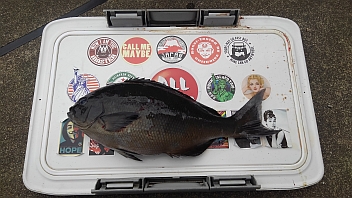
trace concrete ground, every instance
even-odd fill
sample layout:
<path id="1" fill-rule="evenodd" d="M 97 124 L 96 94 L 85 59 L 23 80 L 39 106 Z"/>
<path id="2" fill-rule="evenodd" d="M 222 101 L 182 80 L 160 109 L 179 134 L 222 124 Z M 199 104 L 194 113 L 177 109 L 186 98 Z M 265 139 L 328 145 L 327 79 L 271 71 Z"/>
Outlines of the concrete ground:
<path id="1" fill-rule="evenodd" d="M 218 0 L 201 1 L 179 0 L 175 1 L 161 0 L 143 0 L 139 1 L 109 0 L 109 1 L 87 12 L 81 16 L 99 16 L 103 15 L 102 9 L 172 8 L 186 8 L 188 3 L 194 3 L 195 8 L 241 8 L 241 15 L 270 15 L 288 18 L 296 22 L 301 30 L 313 100 L 324 162 L 325 172 L 323 179 L 317 184 L 303 189 L 288 191 L 244 192 L 194 193 L 182 193 L 139 195 L 121 195 L 121 197 L 243 197 L 251 196 L 260 197 L 348 197 L 352 196 L 352 114 L 352 94 L 350 90 L 352 74 L 352 0 L 322 0 L 318 1 L 306 0 L 295 0 L 245 1 L 236 0 L 232 1 Z M 1 155 L 0 197 L 47 197 L 42 195 L 27 190 L 22 181 L 22 175 L 35 80 L 41 40 L 37 38 L 0 58 L 0 116 L 0 135 Z M 53 20 L 58 17 L 87 2 L 87 0 L 2 0 L 0 8 L 0 47 Z"/>

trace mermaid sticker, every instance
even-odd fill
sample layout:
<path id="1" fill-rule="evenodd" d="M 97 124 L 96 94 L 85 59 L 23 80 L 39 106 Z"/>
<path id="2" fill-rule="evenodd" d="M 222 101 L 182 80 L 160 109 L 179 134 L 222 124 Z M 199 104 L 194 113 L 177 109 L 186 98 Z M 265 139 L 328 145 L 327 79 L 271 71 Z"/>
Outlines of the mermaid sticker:
<path id="1" fill-rule="evenodd" d="M 75 68 L 74 69 L 74 77 L 69 83 L 67 90 L 68 95 L 70 99 L 74 102 L 76 102 L 81 98 L 91 92 L 99 88 L 100 86 L 98 81 L 96 77 L 90 74 L 78 74 L 79 69 Z"/>

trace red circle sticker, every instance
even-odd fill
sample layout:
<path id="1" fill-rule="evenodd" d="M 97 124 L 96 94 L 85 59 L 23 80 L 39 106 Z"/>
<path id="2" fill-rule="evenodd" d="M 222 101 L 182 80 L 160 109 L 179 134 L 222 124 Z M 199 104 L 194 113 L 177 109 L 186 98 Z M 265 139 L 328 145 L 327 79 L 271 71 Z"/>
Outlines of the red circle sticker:
<path id="1" fill-rule="evenodd" d="M 113 39 L 105 37 L 102 37 L 95 40 L 89 45 L 87 53 L 88 55 L 89 60 L 94 64 L 98 66 L 106 66 L 111 64 L 118 58 L 119 52 L 119 47 L 117 43 Z"/>
<path id="2" fill-rule="evenodd" d="M 143 38 L 138 37 L 134 37 L 129 39 L 122 45 L 121 52 L 122 56 L 125 60 L 131 64 L 137 65 L 143 63 L 147 60 L 148 60 L 151 55 L 152 50 L 151 46 L 149 42 Z"/>
<path id="3" fill-rule="evenodd" d="M 210 37 L 206 36 L 202 36 L 195 39 L 190 45 L 190 54 L 194 61 L 195 61 L 200 64 L 206 65 L 211 64 L 217 61 L 219 58 L 221 54 L 221 48 L 218 42 L 214 39 Z"/>
<path id="4" fill-rule="evenodd" d="M 153 76 L 152 80 L 162 83 L 183 93 L 191 97 L 195 100 L 197 100 L 198 96 L 198 85 L 196 81 L 193 76 L 184 70 L 176 68 L 169 68 L 160 71 L 156 74 Z"/>

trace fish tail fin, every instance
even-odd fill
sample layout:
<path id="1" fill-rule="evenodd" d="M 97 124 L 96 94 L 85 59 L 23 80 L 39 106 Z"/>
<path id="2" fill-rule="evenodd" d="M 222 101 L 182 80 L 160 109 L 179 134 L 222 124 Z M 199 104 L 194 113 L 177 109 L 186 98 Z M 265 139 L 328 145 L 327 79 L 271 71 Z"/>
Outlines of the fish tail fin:
<path id="1" fill-rule="evenodd" d="M 235 128 L 234 137 L 243 137 L 249 139 L 255 137 L 266 136 L 275 134 L 281 131 L 282 130 L 273 130 L 268 128 L 263 125 L 261 119 L 262 121 L 261 113 L 263 97 L 265 90 L 266 89 L 263 89 L 254 96 L 238 111 L 232 116 L 231 115 L 232 121 L 232 122 L 235 121 L 236 126 Z"/>

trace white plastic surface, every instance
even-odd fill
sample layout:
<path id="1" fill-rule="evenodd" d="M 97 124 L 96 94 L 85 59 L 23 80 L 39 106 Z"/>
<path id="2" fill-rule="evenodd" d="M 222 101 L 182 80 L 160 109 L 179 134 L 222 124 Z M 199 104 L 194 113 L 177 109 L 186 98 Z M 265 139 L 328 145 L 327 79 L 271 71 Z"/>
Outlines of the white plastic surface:
<path id="1" fill-rule="evenodd" d="M 104 17 L 92 17 L 64 19 L 52 22 L 45 29 L 43 33 L 31 119 L 23 178 L 25 185 L 31 190 L 47 194 L 89 194 L 98 178 L 115 178 L 161 176 L 233 175 L 254 175 L 262 190 L 299 188 L 314 184 L 320 180 L 323 174 L 323 165 L 315 117 L 299 29 L 295 23 L 284 18 L 261 16 L 245 16 L 240 21 L 240 27 L 236 28 L 221 27 L 211 28 L 108 28 Z M 142 163 L 125 158 L 117 153 L 111 156 L 88 156 L 89 138 L 85 135 L 83 145 L 83 154 L 73 157 L 58 154 L 61 127 L 69 107 L 74 104 L 67 94 L 67 87 L 73 76 L 73 68 L 78 68 L 80 73 L 92 74 L 98 79 L 100 86 L 104 86 L 109 78 L 114 74 L 122 71 L 131 73 L 139 77 L 151 78 L 162 69 L 169 68 L 178 68 L 188 71 L 195 79 L 198 85 L 198 101 L 219 111 L 226 110 L 229 117 L 231 110 L 237 110 L 249 100 L 242 93 L 242 83 L 245 77 L 251 74 L 260 74 L 270 82 L 271 94 L 263 103 L 263 112 L 267 109 L 281 109 L 287 116 L 286 128 L 290 133 L 291 148 L 279 149 L 265 147 L 242 149 L 236 146 L 233 138 L 229 138 L 229 149 L 209 149 L 197 157 L 170 158 L 166 155 L 150 156 L 142 156 Z M 107 66 L 97 66 L 90 61 L 87 56 L 88 47 L 96 38 L 107 37 L 116 41 L 121 49 L 125 41 L 133 37 L 142 37 L 150 43 L 152 50 L 151 56 L 144 64 L 132 65 L 123 59 L 121 52 L 115 62 Z M 208 65 L 197 64 L 190 56 L 190 43 L 199 36 L 209 36 L 217 40 L 221 47 L 221 55 L 215 63 Z M 170 35 L 180 37 L 187 45 L 188 51 L 186 57 L 178 63 L 168 64 L 158 58 L 155 47 L 162 38 Z M 206 84 L 212 73 L 226 75 L 231 78 L 236 86 L 234 97 L 226 102 L 216 102 L 207 95 Z M 235 64 L 228 60 L 224 52 L 224 45 L 231 37 L 245 37 L 255 49 L 253 58 L 247 64 Z"/>

